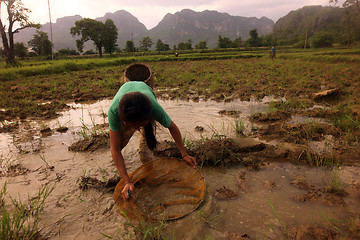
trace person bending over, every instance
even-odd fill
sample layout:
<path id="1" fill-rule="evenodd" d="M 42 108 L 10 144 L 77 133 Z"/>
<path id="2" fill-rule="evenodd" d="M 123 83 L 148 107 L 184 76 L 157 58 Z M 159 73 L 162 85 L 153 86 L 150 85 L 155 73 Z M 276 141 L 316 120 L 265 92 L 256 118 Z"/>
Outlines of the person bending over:
<path id="1" fill-rule="evenodd" d="M 151 160 L 151 154 L 150 150 L 154 150 L 157 144 L 155 133 L 155 120 L 168 129 L 176 144 L 179 149 L 183 159 L 192 167 L 196 167 L 196 159 L 187 153 L 182 140 L 181 132 L 177 126 L 157 101 L 153 89 L 144 82 L 136 81 L 131 81 L 123 84 L 115 96 L 109 108 L 108 114 L 110 133 L 111 154 L 116 167 L 121 175 L 125 185 L 122 191 L 122 195 L 125 201 L 130 199 L 135 187 L 126 170 L 125 162 L 121 151 L 127 144 L 135 131 L 140 130 L 140 135 L 139 152 L 140 160 L 143 164 Z"/>

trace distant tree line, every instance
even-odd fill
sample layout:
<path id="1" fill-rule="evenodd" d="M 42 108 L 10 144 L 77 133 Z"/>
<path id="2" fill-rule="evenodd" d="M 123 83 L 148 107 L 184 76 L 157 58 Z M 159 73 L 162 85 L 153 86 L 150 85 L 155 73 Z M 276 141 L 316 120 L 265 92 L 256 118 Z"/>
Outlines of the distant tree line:
<path id="1" fill-rule="evenodd" d="M 273 33 L 263 36 L 259 36 L 257 29 L 250 30 L 248 39 L 243 41 L 240 37 L 233 40 L 225 36 L 218 35 L 217 49 L 230 48 L 253 47 L 263 47 L 275 45 L 286 45 L 298 47 L 331 47 L 334 43 L 338 43 L 349 46 L 355 41 L 360 41 L 360 5 L 359 0 L 345 0 L 343 4 L 342 8 L 313 6 L 294 11 L 285 16 L 283 21 L 279 21 L 275 24 Z M 118 52 L 145 52 L 151 50 L 154 45 L 153 40 L 148 36 L 142 38 L 136 46 L 133 40 L 128 40 L 122 50 L 117 44 L 118 30 L 111 19 L 107 19 L 103 22 L 88 18 L 86 18 L 75 22 L 75 26 L 70 29 L 72 36 L 77 37 L 76 42 L 77 50 L 73 49 L 61 49 L 56 52 L 54 56 L 99 54 L 100 58 L 104 52 L 111 55 Z M 0 32 L 4 48 L 0 48 L 0 54 L 9 66 L 18 66 L 15 56 L 21 59 L 28 57 L 36 56 L 49 57 L 52 52 L 52 44 L 48 37 L 47 33 L 37 30 L 32 39 L 28 41 L 27 46 L 23 43 L 14 43 L 14 34 L 26 28 L 39 28 L 40 24 L 33 23 L 29 19 L 27 14 L 31 11 L 23 6 L 21 0 L 0 0 L 0 8 L 5 4 L 9 21 L 5 25 L 0 18 Z M 177 51 L 197 49 L 208 49 L 207 40 L 201 40 L 193 46 L 192 39 L 188 39 L 187 42 L 180 42 L 171 48 L 167 43 L 160 39 L 155 42 L 155 50 L 160 52 L 163 51 Z M 95 51 L 91 49 L 84 52 L 84 44 L 89 41 L 93 42 L 95 47 Z M 337 4 L 339 0 L 329 0 L 329 3 Z M 15 23 L 20 26 L 14 30 Z"/>
<path id="2" fill-rule="evenodd" d="M 359 1 L 349 0 L 345 1 L 342 8 L 336 7 L 308 6 L 290 13 L 286 16 L 278 20 L 274 26 L 273 31 L 271 35 L 276 38 L 279 45 L 286 45 L 304 48 L 311 47 L 328 47 L 337 44 L 343 45 L 349 47 L 354 42 L 360 42 L 360 14 Z M 330 2 L 337 2 L 337 0 L 330 0 Z"/>

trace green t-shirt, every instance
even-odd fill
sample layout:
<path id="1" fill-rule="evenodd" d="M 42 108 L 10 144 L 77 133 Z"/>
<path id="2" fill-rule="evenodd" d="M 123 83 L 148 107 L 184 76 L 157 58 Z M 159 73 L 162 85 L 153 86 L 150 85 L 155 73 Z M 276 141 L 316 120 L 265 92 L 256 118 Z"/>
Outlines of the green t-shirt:
<path id="1" fill-rule="evenodd" d="M 109 108 L 108 113 L 109 126 L 112 131 L 120 131 L 120 125 L 121 121 L 118 112 L 118 106 L 121 99 L 125 94 L 132 92 L 140 92 L 147 96 L 151 100 L 153 111 L 153 118 L 166 128 L 170 127 L 171 119 L 161 106 L 157 101 L 156 97 L 151 87 L 149 87 L 146 83 L 138 81 L 131 81 L 122 85 L 121 87 L 115 96 Z"/>

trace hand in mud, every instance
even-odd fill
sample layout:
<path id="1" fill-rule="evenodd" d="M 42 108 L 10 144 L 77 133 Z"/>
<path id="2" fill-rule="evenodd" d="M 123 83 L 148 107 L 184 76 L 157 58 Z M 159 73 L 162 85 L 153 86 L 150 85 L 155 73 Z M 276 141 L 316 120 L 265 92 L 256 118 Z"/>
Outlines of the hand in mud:
<path id="1" fill-rule="evenodd" d="M 191 167 L 195 168 L 197 166 L 196 159 L 193 157 L 189 155 L 188 155 L 184 157 L 183 160 L 188 163 Z"/>
<path id="2" fill-rule="evenodd" d="M 123 196 L 124 201 L 129 201 L 132 196 L 134 192 L 134 185 L 131 181 L 131 183 L 126 183 L 121 193 L 122 193 L 122 198 Z"/>

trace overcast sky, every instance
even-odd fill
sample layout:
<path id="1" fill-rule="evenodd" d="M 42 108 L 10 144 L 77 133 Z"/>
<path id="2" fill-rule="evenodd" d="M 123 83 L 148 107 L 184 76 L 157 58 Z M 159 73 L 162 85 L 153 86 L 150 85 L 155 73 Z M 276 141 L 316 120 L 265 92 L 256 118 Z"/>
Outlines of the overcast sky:
<path id="1" fill-rule="evenodd" d="M 269 18 L 276 22 L 280 17 L 285 16 L 288 12 L 310 5 L 321 5 L 325 6 L 329 5 L 329 0 L 155 0 L 151 1 L 137 0 L 50 0 L 50 5 L 52 22 L 56 22 L 56 19 L 66 16 L 72 16 L 78 14 L 84 18 L 95 18 L 104 16 L 108 12 L 112 13 L 121 10 L 126 10 L 134 16 L 149 29 L 155 27 L 168 12 L 173 14 L 186 8 L 196 11 L 211 10 L 228 13 L 234 16 L 255 17 L 260 18 L 264 16 Z M 32 11 L 29 15 L 31 20 L 43 24 L 49 21 L 48 0 L 22 0 L 25 6 Z"/>

